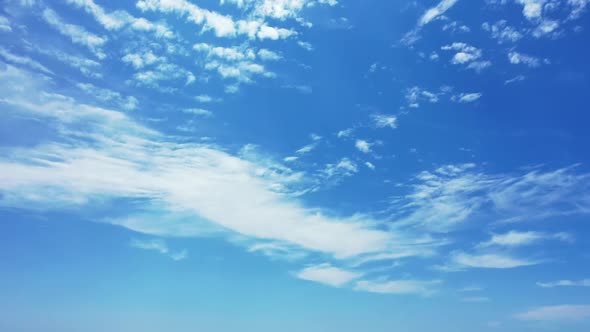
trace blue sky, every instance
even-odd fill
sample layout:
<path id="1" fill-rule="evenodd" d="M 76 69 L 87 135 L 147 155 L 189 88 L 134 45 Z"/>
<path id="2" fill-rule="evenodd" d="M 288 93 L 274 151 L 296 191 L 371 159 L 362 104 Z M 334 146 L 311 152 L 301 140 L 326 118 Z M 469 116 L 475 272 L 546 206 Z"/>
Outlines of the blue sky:
<path id="1" fill-rule="evenodd" d="M 346 331 L 588 331 L 590 324 L 590 165 L 587 97 L 590 86 L 588 0 L 431 0 L 427 1 L 273 0 L 144 0 L 125 2 L 103 0 L 6 0 L 0 8 L 0 287 L 0 331 L 178 331 Z"/>

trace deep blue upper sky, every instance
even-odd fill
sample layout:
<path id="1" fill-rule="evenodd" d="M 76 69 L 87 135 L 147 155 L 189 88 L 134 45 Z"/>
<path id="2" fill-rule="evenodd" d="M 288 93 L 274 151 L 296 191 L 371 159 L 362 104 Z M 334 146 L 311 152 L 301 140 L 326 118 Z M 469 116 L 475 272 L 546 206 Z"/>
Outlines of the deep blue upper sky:
<path id="1" fill-rule="evenodd" d="M 4 0 L 0 9 L 0 313 L 0 331 L 62 332 L 87 331 L 161 332 L 306 331 L 312 332 L 559 331 L 586 332 L 590 327 L 590 174 L 588 94 L 590 90 L 589 0 L 364 0 L 143 0 L 127 2 L 107 0 Z"/>

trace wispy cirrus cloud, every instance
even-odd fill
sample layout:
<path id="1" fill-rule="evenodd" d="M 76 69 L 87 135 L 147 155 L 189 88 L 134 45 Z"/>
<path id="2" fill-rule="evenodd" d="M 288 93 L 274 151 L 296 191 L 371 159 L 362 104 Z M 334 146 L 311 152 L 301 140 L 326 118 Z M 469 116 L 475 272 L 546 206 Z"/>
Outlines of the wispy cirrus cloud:
<path id="1" fill-rule="evenodd" d="M 422 26 L 427 24 L 436 18 L 443 14 L 456 4 L 459 0 L 441 0 L 437 5 L 429 9 L 422 15 L 418 21 L 418 26 Z"/>
<path id="2" fill-rule="evenodd" d="M 539 264 L 539 261 L 515 257 L 505 254 L 495 254 L 491 253 L 477 254 L 471 254 L 462 252 L 458 252 L 451 255 L 451 264 L 447 267 L 451 270 L 456 269 L 460 270 L 467 268 L 496 269 L 508 269 L 533 265 Z"/>
<path id="3" fill-rule="evenodd" d="M 566 287 L 590 287 L 590 279 L 585 279 L 581 280 L 561 280 L 553 282 L 538 282 L 536 283 L 538 287 L 545 288 Z"/>
<path id="4" fill-rule="evenodd" d="M 0 162 L 0 185 L 3 190 L 2 205 L 21 206 L 30 202 L 46 209 L 59 206 L 90 204 L 95 198 L 135 198 L 146 202 L 145 210 L 162 209 L 163 213 L 194 214 L 195 224 L 186 219 L 179 223 L 162 223 L 156 218 L 133 218 L 133 212 L 129 216 L 109 218 L 109 222 L 120 225 L 145 234 L 161 236 L 195 236 L 204 221 L 244 236 L 288 243 L 307 250 L 322 252 L 338 259 L 369 253 L 388 252 L 390 245 L 394 245 L 392 234 L 376 228 L 379 222 L 366 216 L 330 217 L 315 209 L 310 209 L 276 191 L 277 185 L 284 188 L 296 185 L 299 178 L 285 168 L 279 173 L 272 171 L 275 166 L 241 158 L 210 146 L 172 142 L 160 134 L 138 124 L 122 113 L 81 104 L 69 97 L 40 93 L 41 97 L 24 96 L 4 90 L 3 103 L 15 110 L 24 111 L 39 117 L 50 118 L 52 123 L 65 130 L 62 135 L 73 135 L 68 143 L 43 144 L 29 149 L 16 149 Z M 35 87 L 35 91 L 43 91 L 37 80 L 12 67 L 1 76 L 6 79 L 17 77 Z M 342 161 L 334 167 L 347 172 L 353 171 L 353 165 Z M 83 123 L 85 131 L 70 130 Z"/>
<path id="5" fill-rule="evenodd" d="M 20 65 L 24 65 L 36 70 L 37 70 L 46 74 L 53 74 L 53 72 L 43 65 L 37 61 L 25 56 L 17 55 L 13 53 L 2 47 L 0 47 L 0 57 L 11 63 Z"/>
<path id="6" fill-rule="evenodd" d="M 469 220 L 494 219 L 506 222 L 529 221 L 547 218 L 552 216 L 585 215 L 590 213 L 590 195 L 586 194 L 590 185 L 590 174 L 577 169 L 575 165 L 554 170 L 544 171 L 535 167 L 520 174 L 488 174 L 479 170 L 477 164 L 466 164 L 441 166 L 433 171 L 424 171 L 417 175 L 410 187 L 410 192 L 403 196 L 394 198 L 392 208 L 400 225 L 410 225 L 435 231 L 448 231 L 454 227 Z"/>
<path id="7" fill-rule="evenodd" d="M 574 305 L 569 304 L 565 305 L 545 306 L 533 308 L 525 312 L 519 313 L 514 316 L 517 319 L 527 321 L 581 321 L 590 318 L 590 305 Z"/>
<path id="8" fill-rule="evenodd" d="M 422 14 L 418 20 L 414 29 L 404 35 L 401 42 L 405 44 L 410 45 L 416 42 L 420 37 L 420 31 L 423 27 L 431 22 L 445 13 L 455 5 L 459 0 L 441 0 L 438 4 L 428 9 Z"/>
<path id="9" fill-rule="evenodd" d="M 84 28 L 80 26 L 64 22 L 63 20 L 56 12 L 49 8 L 45 8 L 42 13 L 42 17 L 44 21 L 63 35 L 69 37 L 73 43 L 79 44 L 84 46 L 94 53 L 94 55 L 100 59 L 106 58 L 106 54 L 102 51 L 102 46 L 108 41 L 108 37 L 102 37 L 89 32 Z"/>
<path id="10" fill-rule="evenodd" d="M 549 234 L 540 232 L 531 231 L 525 232 L 515 231 L 511 231 L 503 234 L 493 234 L 490 240 L 483 242 L 478 245 L 480 247 L 491 247 L 495 246 L 502 247 L 519 247 L 537 244 L 545 240 L 557 240 L 567 242 L 573 241 L 573 238 L 570 234 L 564 233 Z"/>
<path id="11" fill-rule="evenodd" d="M 131 239 L 130 246 L 134 248 L 151 251 L 154 251 L 166 256 L 175 261 L 180 261 L 186 259 L 188 256 L 188 251 L 184 249 L 180 251 L 175 252 L 170 250 L 167 244 L 164 240 L 156 239 L 147 240 L 135 239 Z"/>
<path id="12" fill-rule="evenodd" d="M 124 97 L 118 92 L 109 89 L 98 87 L 92 84 L 88 83 L 77 83 L 76 86 L 83 91 L 90 95 L 94 96 L 98 100 L 104 102 L 113 102 L 116 106 L 125 110 L 135 110 L 138 106 L 139 102 L 136 97 L 130 96 Z"/>
<path id="13" fill-rule="evenodd" d="M 442 282 L 438 280 L 431 281 L 409 280 L 396 280 L 380 279 L 378 280 L 361 280 L 355 283 L 355 290 L 364 291 L 373 293 L 386 294 L 417 294 L 426 296 L 434 294 L 436 292 L 435 287 Z"/>

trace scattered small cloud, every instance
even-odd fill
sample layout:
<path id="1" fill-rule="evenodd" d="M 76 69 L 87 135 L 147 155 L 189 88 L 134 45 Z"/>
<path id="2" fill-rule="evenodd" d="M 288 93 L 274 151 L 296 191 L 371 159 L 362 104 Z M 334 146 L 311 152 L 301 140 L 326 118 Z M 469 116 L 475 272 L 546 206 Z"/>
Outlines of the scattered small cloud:
<path id="1" fill-rule="evenodd" d="M 355 143 L 355 147 L 360 151 L 364 153 L 369 153 L 372 151 L 371 148 L 374 143 L 371 143 L 365 140 L 359 139 L 357 139 Z"/>
<path id="2" fill-rule="evenodd" d="M 335 287 L 341 287 L 362 276 L 361 273 L 350 271 L 335 267 L 327 263 L 316 265 L 307 267 L 297 273 L 296 276 L 301 279 L 315 282 Z"/>
<path id="3" fill-rule="evenodd" d="M 452 99 L 453 101 L 461 103 L 471 103 L 476 101 L 480 99 L 483 94 L 481 93 L 461 93 L 461 94 L 453 96 Z"/>
<path id="4" fill-rule="evenodd" d="M 374 123 L 374 125 L 378 128 L 385 128 L 387 127 L 393 129 L 397 128 L 397 117 L 392 115 L 378 114 L 373 114 L 371 117 Z"/>

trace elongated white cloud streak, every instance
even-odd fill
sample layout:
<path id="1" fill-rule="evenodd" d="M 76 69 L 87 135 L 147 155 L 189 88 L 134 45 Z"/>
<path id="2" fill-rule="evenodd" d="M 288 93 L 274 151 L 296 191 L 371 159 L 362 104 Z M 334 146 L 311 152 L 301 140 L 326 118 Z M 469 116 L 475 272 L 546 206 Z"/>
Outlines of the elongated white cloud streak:
<path id="1" fill-rule="evenodd" d="M 515 318 L 520 320 L 535 321 L 577 321 L 590 318 L 590 305 L 557 305 L 555 306 L 547 306 L 534 308 L 522 313 L 515 315 Z"/>
<path id="2" fill-rule="evenodd" d="M 510 231 L 510 232 L 503 234 L 494 234 L 490 240 L 480 244 L 479 247 L 489 247 L 493 246 L 510 247 L 518 247 L 536 244 L 544 240 L 548 240 L 553 239 L 568 242 L 572 242 L 572 236 L 566 233 L 546 234 L 545 233 L 529 231 L 529 232 Z"/>
<path id="3" fill-rule="evenodd" d="M 28 57 L 14 54 L 2 47 L 0 47 L 0 58 L 4 58 L 5 60 L 15 64 L 24 65 L 29 67 L 40 71 L 47 74 L 53 74 L 52 71 L 38 62 Z"/>
<path id="4" fill-rule="evenodd" d="M 297 273 L 297 277 L 301 279 L 307 280 L 329 285 L 335 287 L 340 287 L 361 276 L 361 274 L 356 272 L 349 271 L 334 267 L 329 264 L 320 264 L 322 265 L 311 266 L 304 269 Z"/>
<path id="5" fill-rule="evenodd" d="M 51 26 L 63 35 L 69 37 L 73 43 L 79 44 L 85 46 L 93 52 L 98 58 L 102 59 L 106 57 L 106 54 L 99 48 L 107 42 L 107 37 L 101 37 L 87 31 L 83 27 L 71 24 L 65 23 L 57 13 L 47 7 L 42 14 L 43 19 Z"/>
<path id="6" fill-rule="evenodd" d="M 507 255 L 493 254 L 485 254 L 475 255 L 464 253 L 455 253 L 452 258 L 452 262 L 460 268 L 462 267 L 469 268 L 480 268 L 503 269 L 520 267 L 538 264 L 536 261 L 528 260 L 512 257 Z"/>
<path id="7" fill-rule="evenodd" d="M 429 281 L 407 280 L 379 280 L 375 281 L 361 280 L 356 283 L 355 290 L 384 294 L 412 294 L 429 295 L 434 293 L 433 287 L 440 282 L 438 281 Z"/>
<path id="8" fill-rule="evenodd" d="M 158 252 L 163 255 L 167 256 L 173 260 L 178 261 L 186 259 L 188 256 L 187 250 L 184 250 L 176 252 L 171 251 L 165 241 L 156 239 L 150 240 L 144 240 L 134 239 L 130 242 L 130 246 L 139 249 Z"/>
<path id="9" fill-rule="evenodd" d="M 537 286 L 544 288 L 565 287 L 590 287 L 590 279 L 584 279 L 582 280 L 577 281 L 567 280 L 561 280 L 554 282 L 537 282 Z"/>
<path id="10" fill-rule="evenodd" d="M 422 26 L 429 23 L 437 17 L 443 14 L 452 7 L 459 1 L 457 0 L 443 0 L 434 7 L 428 9 L 421 17 L 418 22 L 418 26 Z"/>
<path id="11" fill-rule="evenodd" d="M 147 207 L 157 207 L 171 213 L 182 213 L 188 216 L 181 222 L 162 222 L 156 218 L 112 218 L 111 222 L 151 235 L 193 236 L 198 234 L 204 221 L 246 236 L 287 242 L 305 249 L 322 252 L 338 257 L 344 257 L 388 251 L 393 242 L 392 234 L 376 229 L 376 223 L 367 217 L 329 217 L 317 210 L 312 210 L 274 190 L 278 184 L 286 187 L 299 181 L 300 176 L 294 172 L 278 175 L 272 171 L 275 166 L 243 159 L 209 146 L 176 143 L 134 122 L 122 113 L 81 104 L 68 97 L 40 92 L 34 96 L 20 97 L 12 91 L 3 91 L 2 100 L 8 106 L 57 123 L 58 127 L 69 128 L 61 134 L 82 138 L 61 144 L 43 144 L 31 149 L 14 149 L 13 153 L 0 159 L 0 187 L 3 192 L 2 204 L 17 206 L 28 204 L 46 208 L 68 205 L 88 204 L 97 198 L 130 198 L 146 200 Z M 1 75 L 13 81 L 29 82 L 32 91 L 39 91 L 36 80 L 12 67 Z M 80 126 L 84 126 L 84 131 L 75 131 Z"/>

